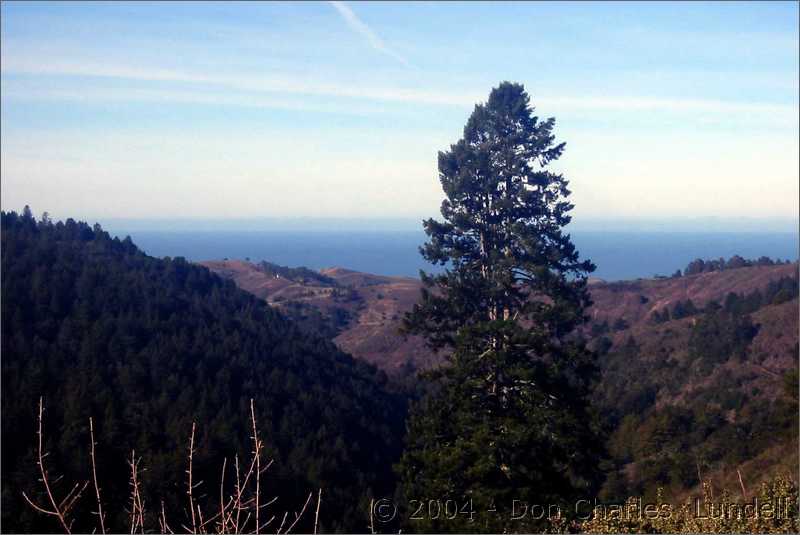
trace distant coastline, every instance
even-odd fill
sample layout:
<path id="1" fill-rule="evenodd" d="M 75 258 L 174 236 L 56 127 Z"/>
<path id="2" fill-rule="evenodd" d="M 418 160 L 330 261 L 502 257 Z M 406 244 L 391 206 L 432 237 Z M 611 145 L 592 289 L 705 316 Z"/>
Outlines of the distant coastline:
<path id="1" fill-rule="evenodd" d="M 431 271 L 437 269 L 421 259 L 416 248 L 426 240 L 423 231 L 367 229 L 363 230 L 247 231 L 236 230 L 196 231 L 180 230 L 168 231 L 124 229 L 111 229 L 112 234 L 122 237 L 129 234 L 137 245 L 153 257 L 182 256 L 192 261 L 199 261 L 229 258 L 250 259 L 255 262 L 264 260 L 291 267 L 305 266 L 316 270 L 336 266 L 381 275 L 417 276 L 420 269 Z M 584 231 L 576 230 L 571 234 L 582 257 L 591 259 L 598 267 L 591 276 L 609 281 L 652 277 L 656 275 L 670 275 L 677 269 L 682 269 L 694 258 L 727 258 L 737 254 L 749 259 L 764 256 L 795 261 L 800 253 L 798 232 L 658 232 Z"/>
<path id="2" fill-rule="evenodd" d="M 279 217 L 195 218 L 184 217 L 168 218 L 100 218 L 99 222 L 111 232 L 122 229 L 127 231 L 198 232 L 234 231 L 241 232 L 392 232 L 397 231 L 408 232 L 421 231 L 423 219 L 440 217 L 437 210 L 425 215 L 398 217 L 315 217 L 311 216 Z M 798 218 L 789 216 L 759 217 L 702 216 L 694 217 L 590 217 L 574 216 L 572 222 L 564 228 L 569 232 L 658 232 L 701 233 L 797 233 L 800 226 Z M 91 223 L 97 218 L 81 217 Z"/>

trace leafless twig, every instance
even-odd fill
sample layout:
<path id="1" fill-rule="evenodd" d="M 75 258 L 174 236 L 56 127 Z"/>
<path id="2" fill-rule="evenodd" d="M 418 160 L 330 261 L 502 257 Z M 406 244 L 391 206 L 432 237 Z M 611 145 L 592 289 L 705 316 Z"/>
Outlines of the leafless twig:
<path id="1" fill-rule="evenodd" d="M 226 508 L 224 500 L 224 487 L 225 475 L 227 463 L 227 457 L 223 459 L 221 475 L 219 495 L 220 501 L 220 511 L 219 515 L 220 519 L 220 523 L 218 531 L 221 535 L 227 533 L 226 528 L 227 524 L 225 512 Z"/>
<path id="2" fill-rule="evenodd" d="M 140 492 L 139 467 L 141 459 L 136 459 L 135 450 L 132 450 L 129 465 L 131 469 L 131 507 L 130 534 L 135 533 L 138 526 L 142 534 L 144 531 L 143 525 L 144 523 L 144 507 Z"/>
<path id="3" fill-rule="evenodd" d="M 370 532 L 371 534 L 375 534 L 374 523 L 374 502 L 375 502 L 374 498 L 370 498 L 369 521 L 369 526 Z"/>
<path id="4" fill-rule="evenodd" d="M 196 425 L 193 421 L 192 426 L 188 456 L 188 470 L 186 471 L 188 475 L 188 486 L 187 493 L 189 500 L 189 507 L 191 515 L 192 525 L 191 533 L 197 533 L 197 526 L 195 512 L 195 507 L 193 495 L 193 461 L 194 443 L 195 429 Z"/>
<path id="5" fill-rule="evenodd" d="M 739 482 L 741 487 L 743 498 L 746 502 L 747 498 L 747 494 L 740 470 L 737 467 L 737 473 Z"/>
<path id="6" fill-rule="evenodd" d="M 193 422 L 188 448 L 187 489 L 192 526 L 181 525 L 187 532 L 205 534 L 212 525 L 212 531 L 222 534 L 246 532 L 260 534 L 282 515 L 268 514 L 262 515 L 261 510 L 273 506 L 278 500 L 277 496 L 267 499 L 262 496 L 261 476 L 271 467 L 273 460 L 262 462 L 264 443 L 259 437 L 254 402 L 251 398 L 250 402 L 253 449 L 253 454 L 245 473 L 241 468 L 238 455 L 234 457 L 235 485 L 232 493 L 226 498 L 225 484 L 228 467 L 227 458 L 223 459 L 219 490 L 219 510 L 209 518 L 203 514 L 201 503 L 207 503 L 202 496 L 199 500 L 194 491 L 203 481 L 196 481 L 193 464 L 195 451 L 196 423 Z M 48 454 L 44 450 L 43 421 L 44 405 L 40 397 L 38 420 L 38 463 L 43 487 L 50 505 L 44 506 L 35 503 L 23 492 L 23 497 L 33 509 L 47 515 L 55 516 L 67 534 L 71 534 L 72 526 L 68 516 L 91 481 L 94 487 L 97 509 L 91 513 L 98 515 L 100 532 L 105 535 L 107 531 L 106 520 L 98 479 L 93 417 L 89 419 L 91 479 L 74 485 L 64 498 L 59 501 L 54 496 L 53 487 L 62 477 L 51 479 L 43 461 Z M 140 458 L 137 458 L 135 450 L 131 450 L 129 464 L 130 474 L 130 508 L 129 513 L 130 533 L 144 533 L 145 509 L 142 492 Z M 306 513 L 313 496 L 311 492 L 298 512 L 293 513 L 294 518 L 290 520 L 288 510 L 283 514 L 276 534 L 286 534 L 296 527 Z M 174 533 L 168 523 L 165 503 L 162 499 L 160 510 L 157 515 L 158 525 L 162 533 Z M 318 489 L 313 532 L 318 533 L 322 491 Z M 262 516 L 270 518 L 261 523 Z"/>
<path id="7" fill-rule="evenodd" d="M 294 527 L 303 515 L 310 502 L 313 492 L 308 495 L 307 499 L 302 508 L 298 513 L 295 513 L 295 518 L 291 525 L 283 533 L 288 534 Z"/>
<path id="8" fill-rule="evenodd" d="M 251 397 L 250 402 L 251 416 L 253 432 L 254 452 L 254 457 L 256 465 L 256 479 L 255 502 L 255 521 L 256 525 L 255 532 L 258 535 L 260 528 L 259 516 L 261 507 L 260 506 L 260 480 L 261 472 L 260 461 L 261 443 L 258 437 L 254 406 L 254 401 Z"/>
<path id="9" fill-rule="evenodd" d="M 93 420 L 90 416 L 89 421 L 91 446 L 90 453 L 92 469 L 92 474 L 96 497 L 98 509 L 96 513 L 98 515 L 102 534 L 105 535 L 106 531 L 105 530 L 104 516 L 100 494 L 100 490 L 98 485 L 96 471 L 96 466 L 95 447 L 96 443 L 94 437 L 93 424 Z"/>
<path id="10" fill-rule="evenodd" d="M 88 480 L 81 486 L 78 482 L 62 501 L 57 503 L 52 491 L 48 476 L 48 472 L 45 467 L 44 463 L 44 459 L 48 454 L 43 451 L 43 414 L 44 410 L 43 405 L 43 399 L 41 396 L 39 401 L 38 422 L 38 443 L 37 454 L 41 477 L 41 481 L 45 489 L 50 505 L 51 509 L 47 509 L 34 503 L 23 491 L 22 496 L 35 510 L 45 514 L 57 517 L 62 527 L 67 534 L 71 534 L 71 522 L 67 522 L 68 514 L 79 498 L 83 491 L 88 485 Z M 61 477 L 56 479 L 57 482 Z"/>
<path id="11" fill-rule="evenodd" d="M 161 500 L 161 515 L 159 519 L 159 522 L 161 533 L 168 534 L 166 533 L 172 534 L 174 533 L 167 523 L 166 513 L 165 508 L 164 502 L 165 501 Z"/>
<path id="12" fill-rule="evenodd" d="M 318 496 L 316 510 L 315 515 L 314 532 L 313 530 L 314 535 L 316 535 L 318 531 L 319 514 L 320 510 L 321 500 L 322 489 L 320 488 L 318 492 Z"/>

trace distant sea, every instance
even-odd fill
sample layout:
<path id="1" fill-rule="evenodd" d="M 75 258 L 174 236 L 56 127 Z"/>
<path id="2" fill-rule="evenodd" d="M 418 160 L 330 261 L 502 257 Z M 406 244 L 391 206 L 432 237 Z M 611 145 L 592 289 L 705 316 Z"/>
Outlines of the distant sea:
<path id="1" fill-rule="evenodd" d="M 372 231 L 193 231 L 113 230 L 113 234 L 120 236 L 130 235 L 134 242 L 150 256 L 182 256 L 191 261 L 222 259 L 249 259 L 254 262 L 263 260 L 291 267 L 304 266 L 315 269 L 337 266 L 374 274 L 389 275 L 418 276 L 419 269 L 436 270 L 421 258 L 417 248 L 426 240 L 423 232 L 378 230 Z M 598 266 L 592 276 L 608 280 L 619 280 L 652 277 L 656 275 L 670 275 L 677 269 L 683 269 L 692 259 L 728 258 L 736 253 L 746 258 L 766 257 L 796 260 L 800 254 L 797 233 L 738 233 L 646 232 L 602 232 L 574 231 L 571 236 L 582 256 L 591 260 Z"/>

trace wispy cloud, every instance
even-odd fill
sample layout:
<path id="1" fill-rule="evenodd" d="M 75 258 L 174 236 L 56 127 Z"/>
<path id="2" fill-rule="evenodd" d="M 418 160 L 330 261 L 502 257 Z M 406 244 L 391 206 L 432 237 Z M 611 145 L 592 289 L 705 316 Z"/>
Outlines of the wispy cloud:
<path id="1" fill-rule="evenodd" d="M 468 108 L 486 98 L 482 91 L 468 88 L 458 92 L 436 88 L 409 88 L 393 86 L 357 86 L 293 76 L 257 76 L 246 74 L 212 74 L 162 68 L 154 66 L 76 62 L 15 57 L 3 58 L 2 75 L 57 76 L 128 80 L 153 84 L 150 88 L 86 87 L 76 92 L 67 87 L 26 87 L 4 79 L 3 92 L 6 97 L 61 99 L 132 101 L 145 100 L 246 106 L 345 112 L 352 107 L 343 102 L 311 105 L 296 97 L 302 95 L 359 100 Z M 539 113 L 549 116 L 564 113 L 611 112 L 653 112 L 717 116 L 741 114 L 779 125 L 791 124 L 798 111 L 797 105 L 755 101 L 739 101 L 693 98 L 674 98 L 628 95 L 623 96 L 569 95 L 552 96 L 542 93 L 532 99 Z M 180 90 L 170 86 L 174 83 L 182 84 Z M 359 114 L 368 113 L 359 107 Z"/>
<path id="2" fill-rule="evenodd" d="M 34 57 L 30 58 L 9 57 L 3 56 L 2 74 L 9 74 L 69 76 L 80 76 L 102 78 L 110 78 L 151 82 L 178 82 L 201 83 L 208 82 L 212 78 L 204 75 L 195 75 L 175 70 L 152 67 L 139 67 L 115 63 L 115 64 L 55 60 L 42 61 Z"/>
<path id="3" fill-rule="evenodd" d="M 3 58 L 1 71 L 5 75 L 21 74 L 32 76 L 66 76 L 134 80 L 142 82 L 163 83 L 176 82 L 205 87 L 257 93 L 277 93 L 293 95 L 307 95 L 361 99 L 383 102 L 403 102 L 434 105 L 469 106 L 483 98 L 479 92 L 461 92 L 430 90 L 403 87 L 373 86 L 359 86 L 340 84 L 303 77 L 274 75 L 268 76 L 257 76 L 246 74 L 204 74 L 196 72 L 118 64 L 92 63 L 51 60 L 42 60 L 38 58 Z"/>
<path id="4" fill-rule="evenodd" d="M 544 111 L 556 110 L 583 111 L 595 110 L 600 111 L 658 111 L 674 113 L 686 112 L 723 114 L 744 113 L 782 114 L 793 115 L 797 113 L 797 106 L 759 102 L 742 102 L 711 99 L 643 97 L 630 96 L 612 97 L 597 97 L 593 96 L 571 97 L 566 97 L 543 97 L 536 100 L 537 107 L 541 106 Z"/>
<path id="5" fill-rule="evenodd" d="M 371 47 L 377 51 L 393 58 L 406 66 L 410 66 L 408 61 L 398 53 L 386 46 L 382 39 L 365 23 L 354 13 L 352 9 L 343 2 L 337 0 L 333 0 L 329 2 L 337 11 L 342 17 L 350 28 L 368 41 Z"/>

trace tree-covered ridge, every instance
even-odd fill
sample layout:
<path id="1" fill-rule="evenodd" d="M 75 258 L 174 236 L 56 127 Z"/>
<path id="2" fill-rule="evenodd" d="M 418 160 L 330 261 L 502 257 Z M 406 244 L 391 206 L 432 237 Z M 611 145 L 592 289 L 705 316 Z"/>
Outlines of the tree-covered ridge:
<path id="1" fill-rule="evenodd" d="M 261 261 L 256 265 L 258 269 L 264 273 L 277 277 L 281 277 L 295 281 L 305 283 L 313 282 L 324 285 L 331 286 L 339 286 L 333 278 L 326 276 L 319 272 L 315 271 L 303 266 L 293 268 L 265 261 Z"/>
<path id="2" fill-rule="evenodd" d="M 163 498 L 169 510 L 183 516 L 185 452 L 193 420 L 197 422 L 195 479 L 204 481 L 204 500 L 218 489 L 222 459 L 248 450 L 248 399 L 254 398 L 268 458 L 276 459 L 268 474 L 269 484 L 287 511 L 313 489 L 324 488 L 321 522 L 324 529 L 364 530 L 368 496 L 392 491 L 391 463 L 399 456 L 405 402 L 384 390 L 384 374 L 336 349 L 329 341 L 304 333 L 269 306 L 201 267 L 179 258 L 155 259 L 144 254 L 127 238 L 122 241 L 95 227 L 69 219 L 65 222 L 35 221 L 27 209 L 23 215 L 2 212 L 2 397 L 3 527 L 15 531 L 50 531 L 57 528 L 50 519 L 35 513 L 22 502 L 22 489 L 37 497 L 37 469 L 33 455 L 38 397 L 46 397 L 49 461 L 65 473 L 65 481 L 84 479 L 89 460 L 88 417 L 94 417 L 100 482 L 109 511 L 119 512 L 107 522 L 116 532 L 127 527 L 124 511 L 129 476 L 126 464 L 132 448 L 143 457 L 145 502 L 155 505 Z M 95 526 L 88 504 L 79 507 L 77 530 L 91 531 Z"/>
<path id="3" fill-rule="evenodd" d="M 764 466 L 796 472 L 798 435 L 797 358 L 797 276 L 774 279 L 764 289 L 742 294 L 730 292 L 721 304 L 712 299 L 700 307 L 679 300 L 672 311 L 665 309 L 654 316 L 655 322 L 615 336 L 614 344 L 609 337 L 599 336 L 593 343 L 602 356 L 602 377 L 595 392 L 595 403 L 605 416 L 610 435 L 609 448 L 613 461 L 601 496 L 605 499 L 624 500 L 626 496 L 643 494 L 653 497 L 656 488 L 663 487 L 670 496 L 682 496 L 708 478 L 727 480 L 740 473 L 748 485 L 765 477 Z M 758 344 L 761 330 L 768 331 Z"/>
<path id="4" fill-rule="evenodd" d="M 740 314 L 752 313 L 764 306 L 771 304 L 782 304 L 798 297 L 798 281 L 797 277 L 784 276 L 779 279 L 768 282 L 764 290 L 756 289 L 744 295 L 736 292 L 730 292 L 726 295 L 723 306 L 714 300 L 705 305 L 705 309 L 711 309 L 715 310 L 721 307 L 730 312 L 736 312 Z M 698 314 L 705 310 L 696 307 L 690 298 L 685 301 L 678 301 L 672 308 L 666 307 L 660 310 L 653 311 L 651 315 L 653 322 L 662 323 L 674 319 L 680 319 Z"/>
<path id="5" fill-rule="evenodd" d="M 762 256 L 757 259 L 746 259 L 739 255 L 734 255 L 727 260 L 723 258 L 706 260 L 698 258 L 690 262 L 683 271 L 683 275 L 688 276 L 703 273 L 756 266 L 770 266 L 791 263 L 788 259 L 784 261 L 777 259 L 774 260 L 766 256 Z M 674 276 L 682 276 L 679 269 Z"/>

